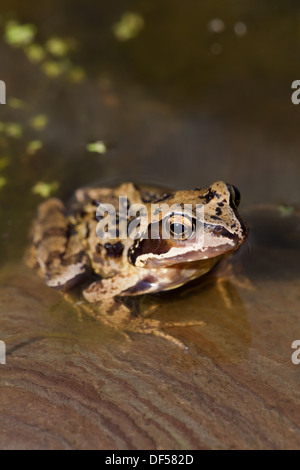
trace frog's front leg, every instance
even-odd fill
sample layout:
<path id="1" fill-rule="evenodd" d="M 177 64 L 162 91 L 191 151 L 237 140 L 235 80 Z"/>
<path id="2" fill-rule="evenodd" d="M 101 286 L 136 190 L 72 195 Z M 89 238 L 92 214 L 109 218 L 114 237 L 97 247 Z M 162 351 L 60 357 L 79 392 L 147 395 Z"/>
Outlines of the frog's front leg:
<path id="1" fill-rule="evenodd" d="M 67 289 L 72 287 L 81 281 L 88 273 L 90 269 L 89 262 L 77 233 L 72 233 L 72 228 L 69 223 L 66 214 L 65 205 L 58 199 L 52 198 L 44 203 L 40 204 L 34 226 L 33 244 L 36 258 L 38 262 L 40 270 L 48 286 L 60 289 Z"/>
<path id="2" fill-rule="evenodd" d="M 142 289 L 147 283 L 147 278 L 142 279 L 138 276 L 135 278 L 120 274 L 108 279 L 103 279 L 93 283 L 82 293 L 88 302 L 93 303 L 99 302 L 99 315 L 104 323 L 122 331 L 147 334 L 151 334 L 163 338 L 184 349 L 189 349 L 180 339 L 162 330 L 176 327 L 206 326 L 203 321 L 178 322 L 167 322 L 155 319 L 149 318 L 157 309 L 157 305 L 147 309 L 142 315 L 137 315 L 133 313 L 133 309 L 129 307 L 121 301 L 121 297 L 114 297 L 117 296 L 132 295 L 134 290 Z"/>
<path id="3" fill-rule="evenodd" d="M 126 291 L 139 283 L 140 277 L 136 274 L 130 274 L 130 276 L 123 273 L 121 273 L 109 278 L 102 279 L 91 284 L 88 288 L 83 291 L 83 295 L 85 299 L 89 302 L 93 303 L 97 302 L 101 302 L 106 299 L 121 295 Z"/>

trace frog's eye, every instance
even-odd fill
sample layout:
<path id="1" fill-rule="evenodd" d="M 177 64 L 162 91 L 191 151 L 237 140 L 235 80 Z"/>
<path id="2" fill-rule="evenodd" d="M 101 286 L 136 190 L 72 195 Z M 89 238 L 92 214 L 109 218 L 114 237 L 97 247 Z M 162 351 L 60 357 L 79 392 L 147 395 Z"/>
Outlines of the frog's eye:
<path id="1" fill-rule="evenodd" d="M 233 185 L 227 184 L 227 187 L 229 191 L 230 195 L 230 206 L 237 208 L 240 202 L 241 198 L 239 190 Z"/>
<path id="2" fill-rule="evenodd" d="M 191 218 L 182 214 L 173 214 L 166 218 L 164 224 L 164 238 L 170 238 L 178 240 L 187 240 L 194 233 L 195 225 Z"/>
<path id="3" fill-rule="evenodd" d="M 173 236 L 180 237 L 184 236 L 184 234 L 186 230 L 186 228 L 184 224 L 177 222 L 175 222 L 170 225 L 170 231 Z"/>

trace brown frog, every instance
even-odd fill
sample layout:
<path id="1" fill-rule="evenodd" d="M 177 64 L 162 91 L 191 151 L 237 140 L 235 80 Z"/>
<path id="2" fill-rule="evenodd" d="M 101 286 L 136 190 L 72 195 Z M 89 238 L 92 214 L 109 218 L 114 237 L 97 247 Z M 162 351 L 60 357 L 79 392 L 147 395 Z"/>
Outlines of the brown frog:
<path id="1" fill-rule="evenodd" d="M 127 183 L 114 188 L 83 188 L 76 191 L 74 199 L 68 210 L 60 199 L 52 198 L 40 204 L 33 228 L 31 256 L 30 266 L 36 265 L 48 286 L 59 289 L 68 290 L 77 285 L 83 284 L 83 298 L 90 303 L 101 303 L 100 311 L 111 314 L 115 299 L 174 289 L 208 272 L 223 256 L 236 250 L 246 240 L 248 231 L 237 210 L 240 199 L 239 191 L 233 186 L 219 181 L 204 189 L 168 192 Z M 135 232 L 134 237 L 129 236 L 129 227 L 134 219 L 129 210 L 125 218 L 125 230 L 127 237 L 120 238 L 120 195 L 125 201 L 128 208 L 133 205 L 144 207 L 138 214 L 140 232 Z M 109 230 L 99 233 L 99 224 L 104 221 L 107 212 L 99 216 L 99 206 L 108 204 L 117 208 L 113 233 Z M 148 319 L 130 330 L 151 332 L 168 337 L 157 330 L 157 323 Z M 202 234 L 199 238 L 196 228 L 199 217 L 195 208 L 199 206 L 203 208 L 201 223 Z M 165 213 L 157 211 L 153 219 L 153 203 L 156 207 L 165 204 L 169 209 Z M 168 226 L 167 237 L 163 231 L 164 226 Z M 123 306 L 123 310 L 128 317 L 128 309 Z M 150 236 L 154 227 L 155 238 Z M 190 210 L 184 212 L 185 203 Z M 88 280 L 92 281 L 86 286 Z"/>

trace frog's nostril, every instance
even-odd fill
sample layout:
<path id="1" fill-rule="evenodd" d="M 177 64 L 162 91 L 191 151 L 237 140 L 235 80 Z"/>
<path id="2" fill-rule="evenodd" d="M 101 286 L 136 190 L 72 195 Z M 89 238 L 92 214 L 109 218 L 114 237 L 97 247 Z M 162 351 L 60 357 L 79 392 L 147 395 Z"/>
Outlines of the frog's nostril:
<path id="1" fill-rule="evenodd" d="M 211 232 L 214 236 L 228 238 L 228 239 L 237 240 L 238 237 L 237 237 L 236 233 L 233 233 L 226 229 L 225 227 L 216 225 L 218 226 L 214 226 Z"/>

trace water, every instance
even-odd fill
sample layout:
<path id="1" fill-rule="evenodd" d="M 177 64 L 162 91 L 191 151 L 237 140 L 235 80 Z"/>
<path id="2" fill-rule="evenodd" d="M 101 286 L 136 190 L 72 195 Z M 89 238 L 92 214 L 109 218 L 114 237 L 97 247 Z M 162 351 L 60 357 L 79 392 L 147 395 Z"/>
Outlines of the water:
<path id="1" fill-rule="evenodd" d="M 296 1 L 257 2 L 204 2 L 183 6 L 182 1 L 142 2 L 46 2 L 33 6 L 17 1 L 3 1 L 1 9 L 0 77 L 7 85 L 7 104 L 0 106 L 0 165 L 0 308 L 1 318 L 0 339 L 7 342 L 7 364 L 0 367 L 7 384 L 12 387 L 11 395 L 2 393 L 8 417 L 16 413 L 22 430 L 13 443 L 25 447 L 88 447 L 92 441 L 95 446 L 184 448 L 213 447 L 279 448 L 300 447 L 299 419 L 294 410 L 299 406 L 297 366 L 291 363 L 291 343 L 299 337 L 299 229 L 299 108 L 291 103 L 291 85 L 299 72 L 299 7 Z M 251 227 L 249 240 L 236 255 L 204 279 L 177 291 L 147 298 L 145 302 L 156 306 L 155 318 L 166 322 L 203 321 L 204 327 L 177 327 L 167 331 L 189 346 L 188 354 L 162 339 L 133 333 L 129 339 L 77 310 L 25 268 L 22 259 L 27 244 L 30 224 L 42 195 L 32 192 L 38 182 L 58 187 L 54 194 L 66 201 L 77 187 L 96 181 L 110 181 L 117 178 L 132 179 L 184 188 L 202 187 L 220 179 L 236 184 L 242 195 L 241 211 Z M 81 423 L 83 431 L 70 431 L 58 426 L 61 404 L 50 384 L 49 406 L 53 414 L 49 426 L 58 437 L 56 442 L 47 433 L 42 439 L 38 433 L 26 434 L 26 419 L 38 430 L 43 429 L 43 403 L 33 401 L 31 393 L 42 400 L 44 376 L 61 391 L 64 384 L 61 373 L 69 385 L 62 392 L 73 405 L 77 399 L 82 407 L 93 404 L 98 413 L 110 413 L 110 423 L 117 422 L 122 432 L 106 421 L 106 434 L 99 428 L 85 442 L 84 431 L 98 421 L 90 411 L 74 416 L 74 423 Z M 37 25 L 36 42 L 44 46 L 51 37 L 65 38 L 70 50 L 63 59 L 47 52 L 42 63 L 30 63 L 23 48 L 14 48 L 3 39 L 3 32 L 11 20 Z M 114 37 L 113 28 L 127 10 L 143 17 L 144 26 L 133 39 L 123 42 Z M 65 72 L 56 77 L 46 75 L 43 63 L 63 63 Z M 26 399 L 36 404 L 31 419 L 21 411 L 23 398 L 17 392 L 19 386 Z M 99 140 L 105 143 L 108 151 L 103 154 L 87 152 L 86 145 Z M 12 442 L 4 436 L 15 435 L 13 425 L 2 437 L 3 446 L 10 447 Z M 81 382 L 92 384 L 87 392 L 72 393 Z M 41 115 L 47 118 L 45 126 L 34 125 L 33 118 Z M 129 415 L 134 416 L 141 434 L 137 437 Z M 125 439 L 128 428 L 132 430 L 132 443 Z M 100 400 L 104 398 L 113 407 L 110 412 Z M 71 72 L 77 74 L 78 84 L 69 80 Z M 21 381 L 19 370 L 29 377 L 26 383 Z M 22 135 L 18 137 L 18 129 L 7 123 L 21 125 Z M 161 421 L 161 414 L 167 409 L 170 417 Z M 174 422 L 176 416 L 183 423 L 186 431 Z M 122 407 L 126 410 L 128 422 L 121 413 Z"/>

